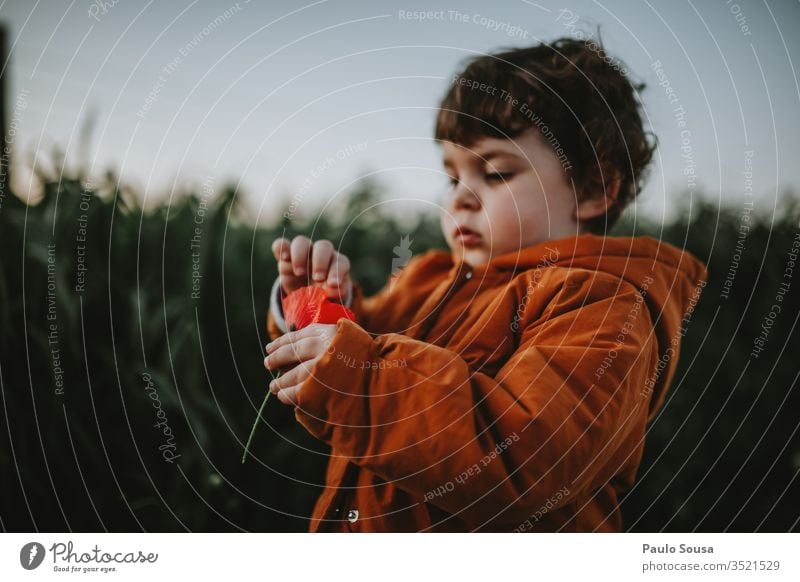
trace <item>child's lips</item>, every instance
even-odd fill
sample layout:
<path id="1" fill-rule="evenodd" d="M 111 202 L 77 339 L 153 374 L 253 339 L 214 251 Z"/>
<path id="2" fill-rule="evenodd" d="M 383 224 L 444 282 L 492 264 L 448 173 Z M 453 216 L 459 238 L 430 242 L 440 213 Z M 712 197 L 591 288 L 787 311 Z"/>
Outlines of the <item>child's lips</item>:
<path id="1" fill-rule="evenodd" d="M 480 234 L 465 227 L 456 227 L 453 234 L 454 240 L 461 243 L 466 247 L 477 246 L 480 242 L 481 238 Z"/>

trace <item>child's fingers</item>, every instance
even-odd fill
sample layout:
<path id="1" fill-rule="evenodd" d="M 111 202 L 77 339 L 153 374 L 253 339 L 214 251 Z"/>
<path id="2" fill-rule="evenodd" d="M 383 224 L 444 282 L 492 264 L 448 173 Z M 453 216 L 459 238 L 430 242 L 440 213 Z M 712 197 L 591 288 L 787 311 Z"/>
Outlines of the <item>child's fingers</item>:
<path id="1" fill-rule="evenodd" d="M 311 337 L 315 331 L 312 326 L 311 326 L 294 331 L 285 333 L 266 345 L 265 348 L 267 354 L 271 353 L 281 346 L 290 345 L 295 342 L 296 342 L 305 337 Z"/>
<path id="2" fill-rule="evenodd" d="M 278 272 L 282 289 L 284 294 L 288 294 L 297 289 L 306 285 L 306 276 L 301 276 L 299 277 L 295 276 L 291 262 L 287 261 L 280 261 L 278 264 Z"/>
<path id="3" fill-rule="evenodd" d="M 288 389 L 299 384 L 302 384 L 305 379 L 310 376 L 310 370 L 311 366 L 307 362 L 299 365 L 290 370 L 271 382 L 269 389 L 273 394 L 277 394 L 284 390 Z"/>
<path id="4" fill-rule="evenodd" d="M 289 405 L 297 405 L 297 398 L 301 385 L 298 384 L 289 388 L 282 390 L 278 392 L 277 397 L 282 404 Z"/>
<path id="5" fill-rule="evenodd" d="M 297 287 L 302 285 L 305 279 L 304 275 L 299 277 L 295 276 L 293 265 L 291 261 L 284 261 L 282 260 L 278 262 L 278 273 L 285 290 L 290 291 Z"/>
<path id="6" fill-rule="evenodd" d="M 297 277 L 295 275 L 291 259 L 291 243 L 288 239 L 281 237 L 272 242 L 272 250 L 277 262 L 279 277 L 284 293 L 288 293 L 305 284 L 305 277 Z"/>
<path id="7" fill-rule="evenodd" d="M 283 261 L 290 261 L 291 256 L 290 249 L 290 241 L 283 237 L 281 237 L 272 242 L 272 250 L 273 254 L 278 262 Z"/>
<path id="8" fill-rule="evenodd" d="M 314 281 L 318 283 L 324 282 L 328 276 L 329 269 L 335 253 L 333 244 L 328 240 L 323 239 L 315 242 L 313 246 L 311 262 L 312 262 L 312 276 Z"/>
<path id="9" fill-rule="evenodd" d="M 268 370 L 275 370 L 289 366 L 293 366 L 301 362 L 312 358 L 318 355 L 316 350 L 312 350 L 314 339 L 309 337 L 303 338 L 288 344 L 280 346 L 276 349 L 270 351 L 269 355 L 265 357 L 264 364 Z"/>
<path id="10" fill-rule="evenodd" d="M 349 278 L 350 262 L 347 256 L 336 252 L 328 276 L 327 282 L 329 286 L 342 288 L 344 283 Z"/>
<path id="11" fill-rule="evenodd" d="M 316 283 L 325 283 L 328 289 L 328 296 L 335 299 L 346 295 L 349 291 L 349 281 L 350 261 L 346 256 L 336 252 L 333 244 L 328 240 L 323 239 L 312 243 L 311 239 L 303 235 L 299 235 L 290 241 L 282 236 L 272 242 L 272 251 L 278 263 L 278 271 L 283 289 L 287 293 L 310 283 L 312 279 Z M 309 278 L 308 269 L 310 265 L 311 275 Z"/>
<path id="12" fill-rule="evenodd" d="M 291 262 L 294 275 L 299 277 L 306 274 L 309 260 L 309 256 L 311 249 L 311 240 L 307 237 L 303 235 L 298 235 L 291 241 Z"/>
<path id="13" fill-rule="evenodd" d="M 348 258 L 344 255 L 339 253 L 335 253 L 326 284 L 328 292 L 328 298 L 337 301 L 344 301 L 348 294 L 351 283 L 349 278 L 350 262 Z"/>

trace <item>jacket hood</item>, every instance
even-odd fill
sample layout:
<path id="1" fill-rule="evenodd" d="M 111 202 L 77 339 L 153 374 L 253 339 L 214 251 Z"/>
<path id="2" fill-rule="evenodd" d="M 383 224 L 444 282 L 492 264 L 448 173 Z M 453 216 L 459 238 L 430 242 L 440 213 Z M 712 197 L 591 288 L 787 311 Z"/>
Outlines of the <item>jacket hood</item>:
<path id="1" fill-rule="evenodd" d="M 588 233 L 580 235 L 548 241 L 495 257 L 486 264 L 475 267 L 474 271 L 487 270 L 487 275 L 514 274 L 538 267 L 549 266 L 593 270 L 616 276 L 637 287 L 643 295 L 655 327 L 660 357 L 658 367 L 653 376 L 652 385 L 646 388 L 653 391 L 650 411 L 655 412 L 661 403 L 675 371 L 680 340 L 685 333 L 700 294 L 707 281 L 707 271 L 705 265 L 689 252 L 649 236 L 631 237 L 600 236 Z M 454 268 L 464 268 L 463 262 L 457 262 Z"/>

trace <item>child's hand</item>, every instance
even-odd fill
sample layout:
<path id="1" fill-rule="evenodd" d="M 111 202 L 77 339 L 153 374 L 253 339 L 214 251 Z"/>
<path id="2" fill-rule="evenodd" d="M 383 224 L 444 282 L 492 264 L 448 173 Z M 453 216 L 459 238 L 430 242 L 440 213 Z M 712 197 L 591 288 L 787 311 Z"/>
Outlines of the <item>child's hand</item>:
<path id="1" fill-rule="evenodd" d="M 313 243 L 307 236 L 298 235 L 291 241 L 282 237 L 275 240 L 272 245 L 272 250 L 277 261 L 281 287 L 286 295 L 298 288 L 311 285 L 322 287 L 327 291 L 327 299 L 343 303 L 351 292 L 352 284 L 349 273 L 350 269 L 350 261 L 346 256 L 335 251 L 334 246 L 329 240 L 319 240 Z"/>
<path id="2" fill-rule="evenodd" d="M 292 368 L 270 383 L 270 392 L 277 394 L 278 399 L 285 404 L 296 404 L 298 391 L 305 380 L 310 376 L 315 363 L 322 357 L 329 348 L 337 327 L 335 324 L 313 324 L 302 329 L 282 335 L 267 346 L 267 356 L 264 361 L 265 367 L 269 370 Z"/>

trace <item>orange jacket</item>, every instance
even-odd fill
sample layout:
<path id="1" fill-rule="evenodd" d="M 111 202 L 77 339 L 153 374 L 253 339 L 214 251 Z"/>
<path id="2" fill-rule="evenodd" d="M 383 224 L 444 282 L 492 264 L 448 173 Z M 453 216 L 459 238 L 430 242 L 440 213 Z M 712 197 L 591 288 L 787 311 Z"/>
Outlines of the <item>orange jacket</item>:
<path id="1" fill-rule="evenodd" d="M 333 342 L 299 392 L 295 416 L 311 434 L 332 446 L 325 487 L 313 511 L 310 531 L 618 531 L 622 524 L 617 497 L 632 486 L 642 456 L 646 424 L 660 407 L 674 373 L 681 339 L 706 278 L 705 266 L 690 254 L 651 237 L 623 238 L 585 234 L 540 244 L 502 255 L 474 269 L 447 251 L 431 251 L 416 257 L 376 295 L 367 299 L 355 284 L 352 305 L 359 321 L 339 320 Z M 282 333 L 270 312 L 267 325 L 272 339 Z"/>

